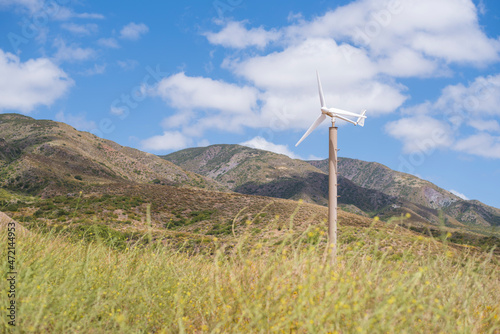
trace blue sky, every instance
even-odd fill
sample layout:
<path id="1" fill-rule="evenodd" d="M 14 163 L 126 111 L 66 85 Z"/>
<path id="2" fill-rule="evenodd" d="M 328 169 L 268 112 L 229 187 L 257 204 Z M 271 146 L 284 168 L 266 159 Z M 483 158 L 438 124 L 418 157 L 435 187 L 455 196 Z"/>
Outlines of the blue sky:
<path id="1" fill-rule="evenodd" d="M 500 5 L 498 1 L 442 0 L 276 1 L 223 0 L 209 1 L 123 1 L 119 3 L 78 0 L 0 0 L 0 112 L 19 112 L 38 119 L 58 120 L 122 144 L 157 154 L 164 154 L 188 147 L 222 143 L 237 143 L 287 154 L 293 158 L 311 159 L 327 157 L 327 121 L 297 147 L 293 146 L 319 114 L 315 70 L 319 71 L 328 105 L 356 112 L 366 108 L 368 117 L 364 128 L 338 122 L 340 156 L 379 162 L 393 169 L 414 174 L 447 189 L 496 207 L 500 207 L 500 86 Z"/>

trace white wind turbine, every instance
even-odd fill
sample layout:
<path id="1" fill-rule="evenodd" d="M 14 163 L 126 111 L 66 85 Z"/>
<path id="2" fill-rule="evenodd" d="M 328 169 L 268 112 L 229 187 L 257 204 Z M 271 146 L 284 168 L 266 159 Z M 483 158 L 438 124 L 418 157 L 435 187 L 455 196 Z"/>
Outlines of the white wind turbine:
<path id="1" fill-rule="evenodd" d="M 335 117 L 356 125 L 364 126 L 365 116 L 366 110 L 363 110 L 361 114 L 354 113 L 335 108 L 327 108 L 324 97 L 318 72 L 316 72 L 317 76 L 318 87 L 321 106 L 321 114 L 305 133 L 295 146 L 297 146 L 315 129 L 325 120 L 327 116 L 331 117 L 332 126 L 329 129 L 329 212 L 328 216 L 329 226 L 329 245 L 332 249 L 332 262 L 335 262 L 336 257 L 337 239 L 337 155 L 337 132 L 338 128 L 335 125 Z M 349 119 L 349 117 L 355 117 L 356 121 Z"/>

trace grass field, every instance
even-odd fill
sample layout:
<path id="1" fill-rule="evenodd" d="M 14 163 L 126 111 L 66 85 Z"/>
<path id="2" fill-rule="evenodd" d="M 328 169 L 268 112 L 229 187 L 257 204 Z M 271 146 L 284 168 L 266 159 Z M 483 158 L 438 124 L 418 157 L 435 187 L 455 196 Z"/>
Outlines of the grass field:
<path id="1" fill-rule="evenodd" d="M 212 235 L 203 240 L 204 252 L 191 253 L 190 249 L 177 244 L 145 242 L 146 236 L 135 246 L 131 243 L 124 249 L 100 238 L 75 240 L 62 233 L 40 232 L 33 230 L 25 236 L 17 236 L 16 263 L 18 274 L 16 290 L 17 310 L 17 327 L 9 327 L 6 315 L 0 316 L 2 332 L 25 333 L 346 333 L 500 333 L 500 287 L 498 258 L 489 253 L 447 243 L 446 236 L 439 240 L 418 235 L 399 228 L 359 228 L 346 226 L 340 235 L 337 265 L 328 265 L 325 229 L 313 225 L 301 232 L 293 230 L 293 221 L 286 229 L 278 242 L 260 242 L 253 237 L 251 221 L 233 240 L 222 240 Z M 3 230 L 0 238 L 2 259 L 7 258 L 7 237 Z M 0 290 L 4 296 L 8 289 L 6 280 L 0 280 Z M 0 298 L 0 307 L 6 313 L 7 298 Z M 2 271 L 8 272 L 7 262 L 2 260 Z M 91 228 L 84 233 L 91 234 Z"/>

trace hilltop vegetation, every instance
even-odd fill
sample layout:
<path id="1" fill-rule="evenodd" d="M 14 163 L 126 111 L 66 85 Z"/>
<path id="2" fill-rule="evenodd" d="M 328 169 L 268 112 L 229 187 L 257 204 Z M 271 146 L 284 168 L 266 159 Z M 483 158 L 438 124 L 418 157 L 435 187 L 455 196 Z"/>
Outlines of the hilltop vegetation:
<path id="1" fill-rule="evenodd" d="M 371 217 L 378 216 L 385 219 L 407 213 L 411 213 L 413 222 L 422 226 L 439 224 L 444 220 L 446 225 L 455 227 L 480 226 L 500 226 L 500 210 L 476 201 L 467 201 L 429 182 L 408 174 L 394 171 L 381 164 L 339 157 L 339 204 L 346 210 Z M 278 154 L 237 145 L 213 145 L 205 148 L 192 148 L 179 151 L 162 157 L 185 169 L 212 178 L 235 192 L 296 200 L 301 199 L 308 202 L 327 206 L 328 190 L 328 160 L 312 161 L 302 161 Z"/>

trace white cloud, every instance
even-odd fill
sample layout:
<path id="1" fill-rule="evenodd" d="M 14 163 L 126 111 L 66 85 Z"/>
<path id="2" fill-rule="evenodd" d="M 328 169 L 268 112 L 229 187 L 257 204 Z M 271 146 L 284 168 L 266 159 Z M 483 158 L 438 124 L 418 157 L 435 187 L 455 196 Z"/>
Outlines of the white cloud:
<path id="1" fill-rule="evenodd" d="M 120 47 L 116 39 L 112 38 L 101 38 L 96 42 L 101 46 L 111 48 L 118 48 Z"/>
<path id="2" fill-rule="evenodd" d="M 377 64 L 371 61 L 366 53 L 362 50 L 345 45 L 339 45 L 331 39 L 319 38 L 307 40 L 290 46 L 279 52 L 274 52 L 267 55 L 254 57 L 241 61 L 227 61 L 224 66 L 253 83 L 258 88 L 265 92 L 260 95 L 262 105 L 259 126 L 269 125 L 278 121 L 286 124 L 280 129 L 291 128 L 307 128 L 316 116 L 317 111 L 310 110 L 315 106 L 319 107 L 315 69 L 320 73 L 327 105 L 357 112 L 367 108 L 369 116 L 391 113 L 403 103 L 406 98 L 401 92 L 404 87 L 385 79 L 378 79 L 378 73 Z M 345 56 L 346 52 L 351 53 L 349 60 Z M 357 51 L 351 54 L 353 48 Z"/>
<path id="3" fill-rule="evenodd" d="M 63 122 L 72 126 L 76 129 L 82 131 L 91 131 L 97 129 L 96 123 L 94 121 L 90 121 L 86 119 L 86 115 L 84 114 L 75 115 L 71 114 L 63 113 L 65 112 L 61 111 L 60 112 L 56 114 L 55 119 L 58 121 Z"/>
<path id="4" fill-rule="evenodd" d="M 162 135 L 158 135 L 141 141 L 141 146 L 144 150 L 159 151 L 177 150 L 185 148 L 192 144 L 192 140 L 190 137 L 186 136 L 180 132 L 176 131 L 165 131 Z"/>
<path id="5" fill-rule="evenodd" d="M 70 8 L 64 7 L 60 6 L 62 7 L 57 7 L 52 11 L 50 15 L 56 20 L 62 21 L 66 21 L 72 19 L 72 18 L 87 19 L 94 19 L 101 20 L 105 18 L 104 15 L 96 13 L 76 13 L 72 10 Z"/>
<path id="6" fill-rule="evenodd" d="M 104 19 L 105 17 L 104 15 L 97 13 L 79 13 L 75 14 L 75 17 L 85 19 Z"/>
<path id="7" fill-rule="evenodd" d="M 485 15 L 488 11 L 484 2 L 484 0 L 479 0 L 478 7 L 478 11 L 479 9 L 480 14 Z"/>
<path id="8" fill-rule="evenodd" d="M 0 7 L 18 6 L 19 7 L 27 9 L 29 12 L 33 13 L 41 9 L 43 4 L 43 1 L 39 0 L 0 0 Z"/>
<path id="9" fill-rule="evenodd" d="M 98 25 L 92 23 L 86 24 L 65 23 L 61 25 L 62 28 L 71 32 L 75 34 L 84 36 L 86 35 L 90 35 L 96 33 L 98 30 Z"/>
<path id="10" fill-rule="evenodd" d="M 228 21 L 219 31 L 203 33 L 210 43 L 231 49 L 221 66 L 235 75 L 242 84 L 237 85 L 204 77 L 188 77 L 181 72 L 163 80 L 155 92 L 179 113 L 169 118 L 170 129 L 179 128 L 184 135 L 199 136 L 208 129 L 219 129 L 225 131 L 240 131 L 243 127 L 268 128 L 275 132 L 290 129 L 306 129 L 316 117 L 319 107 L 314 73 L 317 68 L 321 76 L 327 104 L 356 112 L 366 108 L 368 117 L 389 114 L 401 107 L 408 97 L 407 87 L 397 82 L 399 78 L 421 78 L 452 75 L 455 66 L 484 66 L 499 61 L 500 40 L 488 37 L 478 22 L 478 10 L 471 0 L 395 0 L 357 0 L 308 20 L 299 15 L 290 15 L 288 26 L 265 28 L 261 26 L 254 27 L 247 21 L 238 22 Z M 463 135 L 457 130 L 466 119 L 475 130 L 495 132 L 498 128 L 498 121 L 490 119 L 499 115 L 500 95 L 500 75 L 479 79 L 468 85 L 449 86 L 438 100 L 407 108 L 403 112 L 404 118 L 387 124 L 386 131 L 392 136 L 402 141 L 405 152 L 430 151 L 440 148 L 454 148 Z M 181 114 L 187 110 L 196 111 L 195 117 L 183 118 Z M 271 52 L 264 49 L 270 44 L 274 45 Z M 465 115 L 454 111 L 465 110 Z"/>
<path id="11" fill-rule="evenodd" d="M 141 36 L 142 35 L 146 34 L 149 30 L 149 29 L 146 25 L 142 23 L 138 24 L 132 22 L 124 26 L 120 32 L 120 38 L 125 39 L 134 40 L 138 40 Z"/>
<path id="12" fill-rule="evenodd" d="M 486 133 L 480 133 L 458 141 L 454 146 L 455 150 L 470 154 L 488 158 L 500 159 L 500 137 L 491 135 Z"/>
<path id="13" fill-rule="evenodd" d="M 172 106 L 181 110 L 208 109 L 213 109 L 232 114 L 237 113 L 249 113 L 256 106 L 257 92 L 256 88 L 246 87 L 239 87 L 237 85 L 202 77 L 190 77 L 181 72 L 161 80 L 156 87 L 155 94 L 160 96 Z"/>
<path id="14" fill-rule="evenodd" d="M 162 127 L 166 129 L 173 128 L 178 128 L 182 126 L 187 126 L 195 115 L 192 111 L 186 110 L 184 111 L 183 111 L 168 117 L 164 119 L 161 123 Z"/>
<path id="15" fill-rule="evenodd" d="M 244 22 L 230 22 L 218 33 L 205 33 L 210 43 L 236 48 L 241 48 L 253 46 L 261 47 L 278 38 L 286 45 L 292 45 L 308 39 L 323 38 L 339 41 L 347 41 L 352 45 L 357 45 L 369 52 L 371 59 L 380 61 L 380 70 L 397 77 L 438 75 L 444 74 L 442 71 L 433 72 L 439 65 L 443 71 L 448 63 L 467 63 L 480 66 L 500 60 L 500 40 L 488 37 L 482 30 L 478 22 L 477 9 L 471 0 L 417 0 L 400 0 L 396 1 L 376 0 L 357 0 L 328 12 L 309 21 L 301 19 L 278 30 L 266 30 L 261 27 L 247 29 Z"/>
<path id="16" fill-rule="evenodd" d="M 61 39 L 54 40 L 54 46 L 57 47 L 57 51 L 53 57 L 58 61 L 67 61 L 69 62 L 84 61 L 95 57 L 95 51 L 90 48 L 82 48 L 74 44 L 67 46 L 65 42 Z"/>
<path id="17" fill-rule="evenodd" d="M 476 8 L 471 0 L 458 1 L 454 0 L 407 0 L 395 1 L 373 0 L 358 0 L 338 8 L 310 21 L 287 27 L 287 34 L 292 38 L 309 38 L 313 36 L 341 39 L 345 38 L 370 50 L 373 55 L 379 57 L 391 57 L 394 53 L 406 48 L 410 49 L 420 54 L 428 60 L 439 59 L 445 62 L 471 63 L 478 65 L 498 61 L 500 48 L 498 40 L 488 38 L 479 25 Z"/>
<path id="18" fill-rule="evenodd" d="M 106 68 L 106 64 L 94 64 L 94 66 L 85 70 L 79 73 L 83 74 L 81 75 L 90 76 L 99 74 L 103 74 L 105 72 Z"/>
<path id="19" fill-rule="evenodd" d="M 456 196 L 457 196 L 462 199 L 465 200 L 469 200 L 469 198 L 468 198 L 463 194 L 455 190 L 449 190 L 450 192 Z"/>
<path id="20" fill-rule="evenodd" d="M 31 111 L 38 105 L 50 106 L 56 100 L 64 94 L 74 82 L 69 78 L 67 74 L 50 60 L 46 58 L 31 59 L 25 62 L 21 62 L 19 58 L 13 54 L 7 53 L 0 49 L 0 110 L 17 110 L 26 113 Z"/>
<path id="21" fill-rule="evenodd" d="M 72 18 L 93 19 L 104 19 L 103 14 L 93 13 L 76 13 L 72 10 L 59 4 L 61 1 L 26 0 L 25 0 L 0 0 L 0 7 L 11 7 L 20 8 L 28 11 L 33 16 L 47 16 L 52 19 L 64 21 Z"/>
<path id="22" fill-rule="evenodd" d="M 137 61 L 132 59 L 122 60 L 124 61 L 118 60 L 117 62 L 118 66 L 125 70 L 131 70 L 135 68 L 140 63 Z"/>
<path id="23" fill-rule="evenodd" d="M 435 75 L 439 65 L 434 61 L 423 57 L 421 53 L 408 48 L 402 48 L 394 52 L 378 61 L 378 65 L 382 73 L 397 77 L 423 77 Z"/>
<path id="24" fill-rule="evenodd" d="M 500 126 L 497 120 L 489 120 L 473 119 L 468 122 L 470 126 L 480 131 L 496 132 L 500 132 Z"/>
<path id="25" fill-rule="evenodd" d="M 289 150 L 287 145 L 274 144 L 259 136 L 247 141 L 239 144 L 241 145 L 253 148 L 269 151 L 280 154 L 284 154 L 293 159 L 302 159 L 290 150 Z"/>
<path id="26" fill-rule="evenodd" d="M 493 115 L 500 116 L 500 74 L 483 77 L 478 77 L 467 86 L 460 84 L 447 86 L 442 92 L 441 97 L 435 102 L 435 108 L 441 110 L 449 110 L 456 114 L 465 113 L 472 115 L 478 115 L 482 116 Z"/>
<path id="27" fill-rule="evenodd" d="M 111 106 L 110 110 L 111 114 L 118 116 L 120 116 L 124 114 L 126 110 L 124 107 L 119 107 Z"/>
<path id="28" fill-rule="evenodd" d="M 429 131 L 439 130 L 444 134 L 442 142 L 434 141 L 435 147 L 447 147 L 457 151 L 484 157 L 500 158 L 500 138 L 489 133 L 498 134 L 500 131 L 500 125 L 498 119 L 500 115 L 500 74 L 484 77 L 478 77 L 467 85 L 461 84 L 447 86 L 442 90 L 441 95 L 435 102 L 426 102 L 403 110 L 404 115 L 413 115 L 387 124 L 386 129 L 390 135 L 402 141 L 404 145 L 404 151 L 408 153 L 419 149 L 417 144 L 429 136 Z M 472 127 L 476 133 L 467 137 L 463 135 Z"/>
<path id="29" fill-rule="evenodd" d="M 248 30 L 245 27 L 246 21 L 238 22 L 231 21 L 220 31 L 216 33 L 210 32 L 205 33 L 205 35 L 211 44 L 232 48 L 241 49 L 251 46 L 255 46 L 259 48 L 263 48 L 270 42 L 277 40 L 281 35 L 277 30 L 266 31 L 263 27 L 256 28 L 252 28 Z"/>
<path id="30" fill-rule="evenodd" d="M 421 152 L 428 152 L 438 148 L 443 148 L 450 147 L 453 142 L 453 134 L 450 126 L 446 123 L 424 115 L 419 115 L 414 117 L 404 118 L 391 122 L 386 125 L 386 130 L 390 135 L 403 142 L 403 150 L 406 153 Z"/>

